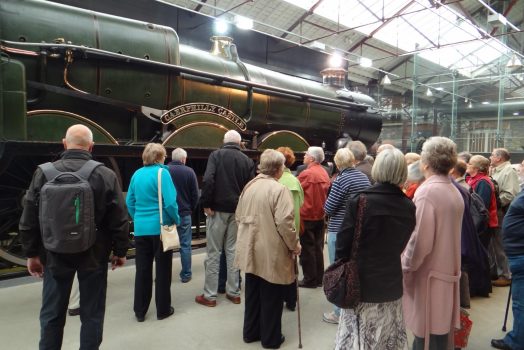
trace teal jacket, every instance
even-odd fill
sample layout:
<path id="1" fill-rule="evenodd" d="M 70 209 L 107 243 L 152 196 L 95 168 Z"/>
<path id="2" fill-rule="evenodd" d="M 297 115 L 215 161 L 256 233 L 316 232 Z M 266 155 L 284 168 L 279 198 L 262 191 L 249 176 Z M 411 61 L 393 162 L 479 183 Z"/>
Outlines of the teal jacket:
<path id="1" fill-rule="evenodd" d="M 163 213 L 163 221 L 164 225 L 180 224 L 180 219 L 178 213 L 178 208 L 176 199 L 177 193 L 167 167 L 159 164 L 155 164 L 145 166 L 137 170 L 132 176 L 127 195 L 126 200 L 128 211 L 134 222 L 134 236 L 160 235 L 160 219 L 158 201 L 158 182 L 157 174 L 160 167 L 164 169 L 162 172 L 162 193 L 163 205 L 162 209 Z"/>

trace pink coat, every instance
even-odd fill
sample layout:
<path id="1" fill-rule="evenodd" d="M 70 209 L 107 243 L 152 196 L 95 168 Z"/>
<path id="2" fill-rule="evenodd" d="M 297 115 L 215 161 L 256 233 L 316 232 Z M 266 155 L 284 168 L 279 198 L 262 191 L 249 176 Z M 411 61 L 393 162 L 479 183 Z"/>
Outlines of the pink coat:
<path id="1" fill-rule="evenodd" d="M 417 337 L 426 337 L 426 331 L 431 334 L 445 334 L 451 332 L 455 327 L 459 327 L 459 284 L 461 260 L 461 229 L 464 207 L 463 198 L 447 176 L 433 175 L 426 180 L 417 190 L 414 197 L 414 202 L 416 206 L 416 227 L 401 257 L 404 276 L 403 310 L 407 328 L 411 330 Z M 426 307 L 430 311 L 426 320 Z M 430 325 L 427 330 L 425 324 Z"/>

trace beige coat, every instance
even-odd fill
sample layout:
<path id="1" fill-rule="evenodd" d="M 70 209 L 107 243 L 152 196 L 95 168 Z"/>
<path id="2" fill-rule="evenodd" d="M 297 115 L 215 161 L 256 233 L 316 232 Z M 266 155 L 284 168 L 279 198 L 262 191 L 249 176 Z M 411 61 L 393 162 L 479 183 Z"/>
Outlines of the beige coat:
<path id="1" fill-rule="evenodd" d="M 417 337 L 425 337 L 426 333 L 435 334 L 445 334 L 459 326 L 459 292 L 458 283 L 460 275 L 461 259 L 461 232 L 464 203 L 461 195 L 447 176 L 432 175 L 417 190 L 414 197 L 414 202 L 416 206 L 416 227 L 401 257 L 404 276 L 404 289 L 403 302 L 404 316 L 407 326 Z"/>
<path id="2" fill-rule="evenodd" d="M 289 190 L 272 177 L 261 174 L 246 185 L 240 197 L 236 211 L 236 219 L 238 226 L 235 260 L 235 266 L 246 273 L 250 273 L 258 276 L 271 283 L 278 284 L 291 284 L 295 279 L 294 262 L 291 252 L 297 248 L 298 236 L 294 226 L 294 208 L 292 196 Z"/>

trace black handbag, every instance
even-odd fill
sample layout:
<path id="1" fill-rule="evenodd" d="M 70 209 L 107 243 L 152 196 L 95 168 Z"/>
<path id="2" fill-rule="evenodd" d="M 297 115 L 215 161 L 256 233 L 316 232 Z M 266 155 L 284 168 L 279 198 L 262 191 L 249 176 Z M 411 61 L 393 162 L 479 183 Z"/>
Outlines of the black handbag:
<path id="1" fill-rule="evenodd" d="M 358 250 L 362 228 L 362 224 L 366 202 L 366 196 L 362 194 L 359 197 L 354 237 L 351 251 L 350 258 L 340 259 L 336 261 L 328 267 L 324 274 L 323 280 L 324 292 L 328 301 L 333 304 L 341 308 L 348 309 L 355 308 L 360 301 L 360 285 L 357 261 L 358 255 Z"/>

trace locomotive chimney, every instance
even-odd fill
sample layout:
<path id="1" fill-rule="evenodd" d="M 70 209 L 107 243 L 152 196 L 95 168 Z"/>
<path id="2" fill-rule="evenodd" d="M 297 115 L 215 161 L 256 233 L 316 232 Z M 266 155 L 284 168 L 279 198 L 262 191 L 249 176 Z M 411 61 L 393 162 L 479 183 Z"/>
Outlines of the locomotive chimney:
<path id="1" fill-rule="evenodd" d="M 213 44 L 212 45 L 211 54 L 215 55 L 216 56 L 220 56 L 228 59 L 232 59 L 233 57 L 232 58 L 231 48 L 233 40 L 231 37 L 225 36 L 212 36 L 210 39 Z"/>
<path id="2" fill-rule="evenodd" d="M 340 88 L 344 88 L 345 86 L 345 80 L 346 70 L 343 68 L 326 68 L 320 72 L 322 76 L 323 80 L 323 84 L 326 85 Z"/>

